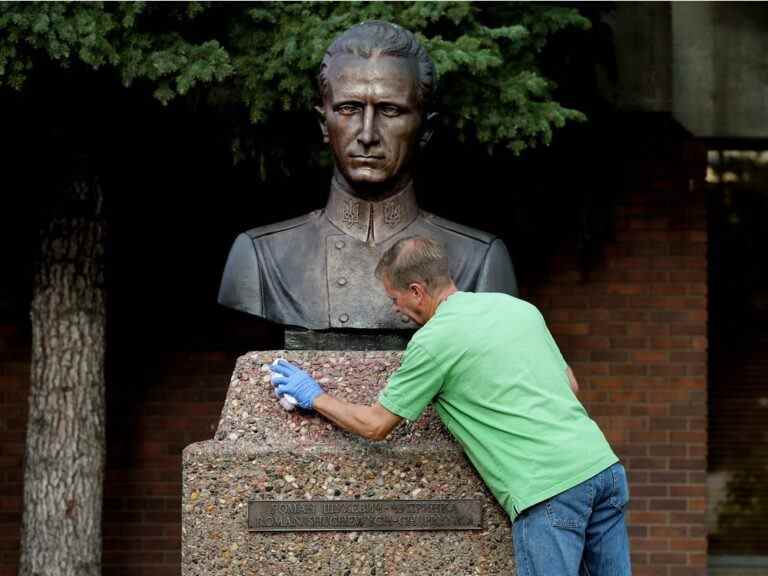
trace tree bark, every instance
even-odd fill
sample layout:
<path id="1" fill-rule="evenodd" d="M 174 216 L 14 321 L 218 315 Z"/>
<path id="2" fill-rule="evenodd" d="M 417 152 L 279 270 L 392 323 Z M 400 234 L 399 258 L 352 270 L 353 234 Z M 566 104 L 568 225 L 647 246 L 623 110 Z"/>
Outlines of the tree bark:
<path id="1" fill-rule="evenodd" d="M 19 576 L 95 576 L 101 574 L 101 522 L 103 481 L 105 457 L 105 393 L 104 370 L 105 342 L 105 299 L 103 281 L 103 263 L 105 228 L 102 212 L 102 191 L 96 180 L 75 182 L 64 195 L 63 210 L 58 210 L 42 234 L 42 254 L 35 280 L 31 310 L 32 332 L 32 360 L 24 476 L 24 503 Z"/>

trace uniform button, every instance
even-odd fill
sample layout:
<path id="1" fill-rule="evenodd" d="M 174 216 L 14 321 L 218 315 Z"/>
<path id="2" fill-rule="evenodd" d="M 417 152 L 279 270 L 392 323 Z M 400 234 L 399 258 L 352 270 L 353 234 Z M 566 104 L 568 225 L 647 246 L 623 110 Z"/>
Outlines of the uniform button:
<path id="1" fill-rule="evenodd" d="M 344 248 L 345 244 L 343 241 L 340 240 L 335 242 L 335 248 L 340 250 L 340 249 Z"/>
<path id="2" fill-rule="evenodd" d="M 349 315 L 347 314 L 341 314 L 338 319 L 341 323 L 345 323 L 348 322 L 349 318 Z"/>
<path id="3" fill-rule="evenodd" d="M 401 317 L 401 321 L 404 323 L 406 323 L 410 321 L 410 318 L 406 315 L 402 315 Z"/>
<path id="4" fill-rule="evenodd" d="M 348 282 L 346 278 L 342 277 L 338 279 L 337 282 L 339 286 L 345 286 L 347 283 Z"/>

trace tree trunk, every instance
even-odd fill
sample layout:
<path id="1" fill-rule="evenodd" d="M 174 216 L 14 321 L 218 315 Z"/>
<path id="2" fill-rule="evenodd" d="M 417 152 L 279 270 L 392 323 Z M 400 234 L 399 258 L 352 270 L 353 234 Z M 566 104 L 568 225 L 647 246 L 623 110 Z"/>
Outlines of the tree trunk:
<path id="1" fill-rule="evenodd" d="M 105 446 L 104 358 L 105 354 L 105 301 L 103 283 L 103 262 L 105 227 L 102 214 L 102 190 L 96 181 L 77 181 L 62 197 L 64 209 L 56 213 L 42 234 L 42 256 L 35 280 L 31 309 L 32 331 L 32 362 L 24 477 L 24 505 L 19 576 L 98 576 L 101 571 L 101 520 Z"/>

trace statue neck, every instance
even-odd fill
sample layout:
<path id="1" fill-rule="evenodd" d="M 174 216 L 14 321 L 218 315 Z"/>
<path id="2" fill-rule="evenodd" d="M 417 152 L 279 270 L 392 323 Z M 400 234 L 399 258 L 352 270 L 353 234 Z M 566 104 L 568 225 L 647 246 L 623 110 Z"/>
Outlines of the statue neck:
<path id="1" fill-rule="evenodd" d="M 392 194 L 374 199 L 362 198 L 351 193 L 334 178 L 332 182 L 329 198 L 325 211 L 326 215 L 331 222 L 344 233 L 361 241 L 374 245 L 384 243 L 400 232 L 415 220 L 419 211 L 412 182 L 410 180 Z"/>
<path id="2" fill-rule="evenodd" d="M 396 196 L 412 185 L 412 177 L 408 174 L 404 174 L 400 180 L 385 187 L 373 185 L 369 187 L 353 187 L 339 171 L 336 167 L 334 169 L 331 185 L 331 191 L 337 189 L 353 197 L 370 202 L 380 202 L 389 198 Z"/>

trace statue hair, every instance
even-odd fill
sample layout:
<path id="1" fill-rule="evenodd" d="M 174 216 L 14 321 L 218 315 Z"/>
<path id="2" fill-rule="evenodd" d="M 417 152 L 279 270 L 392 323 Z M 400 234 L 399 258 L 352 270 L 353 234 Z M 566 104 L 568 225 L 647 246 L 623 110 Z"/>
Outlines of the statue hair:
<path id="1" fill-rule="evenodd" d="M 324 55 L 317 78 L 321 96 L 325 98 L 329 90 L 327 72 L 333 58 L 339 55 L 350 54 L 367 59 L 379 55 L 414 59 L 417 65 L 417 97 L 423 110 L 427 110 L 431 105 L 437 85 L 437 73 L 433 62 L 426 50 L 418 41 L 413 33 L 395 24 L 383 21 L 373 20 L 360 23 L 348 29 L 336 37 Z"/>

